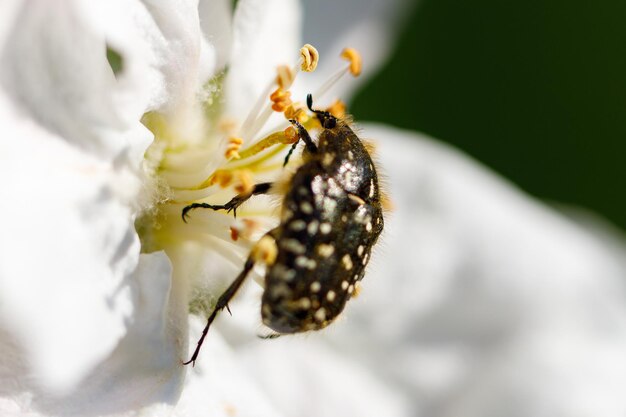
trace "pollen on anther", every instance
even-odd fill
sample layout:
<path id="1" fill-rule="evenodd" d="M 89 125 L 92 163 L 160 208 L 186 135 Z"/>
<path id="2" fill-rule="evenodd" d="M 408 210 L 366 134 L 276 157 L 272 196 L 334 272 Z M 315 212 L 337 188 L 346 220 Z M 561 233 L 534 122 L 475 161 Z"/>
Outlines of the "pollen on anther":
<path id="1" fill-rule="evenodd" d="M 268 265 L 272 265 L 275 261 L 278 255 L 278 251 L 275 240 L 271 237 L 266 235 L 261 238 L 253 248 L 251 254 L 252 258 L 258 261 L 261 261 Z"/>
<path id="2" fill-rule="evenodd" d="M 299 139 L 297 131 L 291 126 L 288 126 L 284 131 L 285 136 L 289 139 L 290 143 L 294 143 L 295 142 Z"/>
<path id="3" fill-rule="evenodd" d="M 234 137 L 230 137 L 228 143 L 227 148 L 224 156 L 228 159 L 240 159 L 241 157 L 238 152 L 241 147 L 242 143 L 243 145 L 243 140 L 240 138 Z"/>
<path id="4" fill-rule="evenodd" d="M 235 187 L 235 191 L 241 194 L 248 194 L 252 192 L 254 185 L 250 172 L 246 170 L 240 170 L 236 172 L 239 182 Z"/>
<path id="5" fill-rule="evenodd" d="M 309 117 L 306 112 L 305 107 L 300 103 L 291 103 L 284 111 L 284 115 L 286 119 L 290 120 L 294 119 L 301 123 L 305 123 Z M 296 136 L 297 138 L 297 133 Z"/>
<path id="6" fill-rule="evenodd" d="M 217 170 L 213 175 L 210 180 L 209 184 L 211 185 L 218 184 L 221 188 L 225 188 L 229 186 L 233 178 L 233 173 L 229 170 Z"/>
<path id="7" fill-rule="evenodd" d="M 360 75 L 362 68 L 362 62 L 361 57 L 358 51 L 352 48 L 346 48 L 341 52 L 341 57 L 349 61 L 350 63 L 350 73 L 355 77 Z"/>
<path id="8" fill-rule="evenodd" d="M 272 102 L 272 110 L 279 112 L 284 112 L 292 103 L 291 98 L 291 92 L 290 92 L 279 87 L 269 97 Z"/>
<path id="9" fill-rule="evenodd" d="M 319 59 L 319 54 L 315 47 L 309 44 L 305 44 L 300 50 L 300 54 L 302 59 L 301 66 L 301 70 L 307 72 L 311 72 L 315 70 L 317 66 Z"/>
<path id="10" fill-rule="evenodd" d="M 295 79 L 295 75 L 294 70 L 290 67 L 286 65 L 279 65 L 277 68 L 276 82 L 279 87 L 286 90 L 292 85 Z"/>
<path id="11" fill-rule="evenodd" d="M 341 119 L 345 118 L 346 114 L 346 105 L 341 100 L 337 99 L 326 110 L 326 111 L 330 113 L 337 118 Z"/>

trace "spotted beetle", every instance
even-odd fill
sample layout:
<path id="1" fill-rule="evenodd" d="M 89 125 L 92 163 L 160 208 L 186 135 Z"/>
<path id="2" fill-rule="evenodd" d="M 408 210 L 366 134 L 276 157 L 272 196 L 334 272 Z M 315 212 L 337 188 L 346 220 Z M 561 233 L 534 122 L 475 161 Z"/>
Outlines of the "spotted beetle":
<path id="1" fill-rule="evenodd" d="M 261 261 L 266 264 L 265 283 L 261 311 L 263 323 L 279 334 L 289 334 L 324 328 L 338 316 L 355 290 L 355 285 L 362 279 L 371 251 L 383 229 L 384 221 L 377 173 L 372 160 L 365 146 L 346 122 L 325 111 L 312 109 L 312 95 L 306 97 L 308 108 L 315 114 L 323 129 L 315 144 L 306 129 L 295 120 L 291 120 L 305 146 L 302 152 L 302 163 L 291 178 L 283 198 L 279 226 L 266 233 L 254 247 L 241 272 L 220 297 L 208 320 L 192 357 L 185 364 L 194 363 L 210 326 L 219 311 L 228 307 L 228 303 L 242 284 L 256 262 Z M 183 221 L 190 210 L 197 208 L 234 211 L 251 196 L 266 193 L 273 187 L 272 183 L 256 184 L 250 194 L 237 196 L 224 205 L 211 205 L 204 203 L 196 203 L 186 206 L 182 213 Z M 286 164 L 296 143 L 285 159 Z"/>

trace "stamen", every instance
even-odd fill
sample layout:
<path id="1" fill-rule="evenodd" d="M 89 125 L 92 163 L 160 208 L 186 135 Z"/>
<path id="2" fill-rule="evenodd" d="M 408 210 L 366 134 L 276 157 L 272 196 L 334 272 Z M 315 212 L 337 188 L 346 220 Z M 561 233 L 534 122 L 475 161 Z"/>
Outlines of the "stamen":
<path id="1" fill-rule="evenodd" d="M 361 73 L 362 65 L 360 54 L 354 48 L 346 48 L 341 52 L 341 57 L 349 61 L 349 66 L 342 68 L 332 75 L 329 78 L 313 95 L 317 100 L 330 90 L 346 73 L 350 72 L 352 75 L 357 76 Z"/>
<path id="2" fill-rule="evenodd" d="M 243 194 L 247 194 L 251 193 L 254 187 L 254 183 L 251 174 L 249 170 L 238 170 L 234 172 L 240 183 L 234 187 L 236 192 Z"/>
<path id="3" fill-rule="evenodd" d="M 243 139 L 235 137 L 231 137 L 225 153 L 225 158 L 229 160 L 232 159 L 240 159 L 241 157 L 238 152 L 238 151 L 243 143 Z"/>
<path id="4" fill-rule="evenodd" d="M 244 218 L 243 220 L 234 225 L 230 227 L 231 238 L 234 242 L 240 239 L 250 241 L 254 234 L 261 229 L 263 225 L 254 219 Z"/>
<path id="5" fill-rule="evenodd" d="M 284 112 L 286 108 L 292 104 L 291 97 L 291 92 L 281 89 L 283 88 L 278 88 L 269 96 L 270 100 L 273 103 L 271 107 L 273 111 L 280 112 Z"/>
<path id="6" fill-rule="evenodd" d="M 229 186 L 233 178 L 233 173 L 229 170 L 217 170 L 209 180 L 209 185 L 213 185 L 218 184 L 221 188 L 225 188 Z"/>
<path id="7" fill-rule="evenodd" d="M 359 76 L 362 70 L 362 60 L 360 55 L 358 51 L 353 48 L 346 48 L 341 52 L 341 57 L 349 61 L 350 63 L 350 71 L 352 75 L 356 77 Z"/>
<path id="8" fill-rule="evenodd" d="M 319 54 L 315 47 L 309 44 L 305 44 L 300 50 L 302 60 L 301 65 L 301 70 L 307 72 L 312 72 L 316 69 L 319 59 Z"/>
<path id="9" fill-rule="evenodd" d="M 300 55 L 299 64 L 293 67 L 279 66 L 277 69 L 277 76 L 265 91 L 248 116 L 241 129 L 240 134 L 246 140 L 253 139 L 262 128 L 272 115 L 272 111 L 282 112 L 291 104 L 291 100 L 278 103 L 271 98 L 271 106 L 266 104 L 264 108 L 264 101 L 274 87 L 274 85 L 278 85 L 278 89 L 287 92 L 293 83 L 299 70 L 307 72 L 314 71 L 317 66 L 319 59 L 319 54 L 315 48 L 310 44 L 306 44 L 300 50 Z"/>
<path id="10" fill-rule="evenodd" d="M 256 261 L 262 261 L 267 265 L 271 265 L 276 261 L 278 250 L 275 240 L 271 237 L 266 235 L 267 236 L 263 236 L 253 248 L 251 252 L 251 257 Z"/>
<path id="11" fill-rule="evenodd" d="M 293 83 L 295 79 L 296 75 L 296 71 L 290 67 L 286 65 L 281 65 L 277 67 L 276 83 L 281 89 L 287 90 Z"/>
<path id="12" fill-rule="evenodd" d="M 325 110 L 330 113 L 337 118 L 342 119 L 345 117 L 346 113 L 346 107 L 345 103 L 338 99 Z"/>
<path id="13" fill-rule="evenodd" d="M 289 120 L 294 119 L 301 123 L 303 123 L 307 120 L 309 116 L 307 115 L 305 107 L 302 103 L 293 103 L 285 109 L 284 114 L 285 118 Z"/>
<path id="14" fill-rule="evenodd" d="M 290 126 L 284 130 L 284 133 L 286 137 L 290 142 L 288 143 L 294 143 L 299 140 L 298 132 L 296 130 L 293 126 Z"/>
<path id="15" fill-rule="evenodd" d="M 239 230 L 233 226 L 231 226 L 230 229 L 231 239 L 236 242 L 238 240 L 239 236 Z"/>

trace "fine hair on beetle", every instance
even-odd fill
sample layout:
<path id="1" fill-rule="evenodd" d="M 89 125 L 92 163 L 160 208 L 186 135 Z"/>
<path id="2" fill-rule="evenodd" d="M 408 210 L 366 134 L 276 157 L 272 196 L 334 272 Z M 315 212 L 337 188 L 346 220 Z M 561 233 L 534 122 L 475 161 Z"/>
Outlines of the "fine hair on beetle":
<path id="1" fill-rule="evenodd" d="M 355 133 L 348 118 L 338 118 L 329 111 L 314 109 L 313 98 L 310 93 L 307 97 L 307 107 L 316 117 L 320 131 L 314 141 L 308 130 L 295 118 L 289 120 L 297 133 L 297 138 L 285 157 L 283 166 L 287 166 L 298 143 L 302 142 L 301 161 L 292 174 L 280 181 L 256 183 L 248 193 L 236 195 L 228 202 L 218 205 L 203 203 L 188 204 L 182 211 L 182 218 L 186 222 L 190 211 L 199 208 L 231 212 L 236 216 L 238 208 L 248 199 L 271 192 L 281 194 L 280 223 L 261 237 L 254 245 L 239 274 L 228 288 L 222 293 L 210 315 L 192 357 L 184 364 L 195 363 L 206 334 L 219 311 L 226 309 L 230 312 L 228 305 L 256 264 L 265 264 L 264 287 L 261 306 L 261 316 L 264 324 L 275 332 L 266 338 L 326 328 L 341 312 L 349 299 L 356 296 L 374 247 L 384 227 L 383 208 L 385 197 L 381 194 L 378 174 L 368 148 Z"/>

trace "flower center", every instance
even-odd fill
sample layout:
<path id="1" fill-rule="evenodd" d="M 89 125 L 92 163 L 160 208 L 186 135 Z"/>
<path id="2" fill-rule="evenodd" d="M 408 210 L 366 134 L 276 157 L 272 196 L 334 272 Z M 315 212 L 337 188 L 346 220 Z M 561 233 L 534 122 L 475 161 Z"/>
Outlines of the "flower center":
<path id="1" fill-rule="evenodd" d="M 276 182 L 283 172 L 296 166 L 299 158 L 294 155 L 289 166 L 284 169 L 283 162 L 288 148 L 298 141 L 298 135 L 288 120 L 296 120 L 308 129 L 319 128 L 319 122 L 307 112 L 303 103 L 292 102 L 290 89 L 300 72 L 310 72 L 316 69 L 319 57 L 316 48 L 307 44 L 300 49 L 300 57 L 295 65 L 281 65 L 276 70 L 276 77 L 270 81 L 242 123 L 224 117 L 219 113 L 222 103 L 221 90 L 223 76 L 216 76 L 207 86 L 208 93 L 206 101 L 189 110 L 187 116 L 147 113 L 142 122 L 155 136 L 154 142 L 146 153 L 145 167 L 154 189 L 153 204 L 136 223 L 144 253 L 163 249 L 167 252 L 178 246 L 190 243 L 208 247 L 238 265 L 256 241 L 279 221 L 271 196 L 261 196 L 253 198 L 238 210 L 236 219 L 226 211 L 196 210 L 191 213 L 188 223 L 183 222 L 181 214 L 184 207 L 195 202 L 223 205 L 236 195 L 251 193 L 255 184 L 263 182 Z M 342 55 L 349 63 L 330 77 L 313 95 L 317 100 L 347 73 L 358 76 L 361 66 L 359 54 L 352 49 L 345 49 Z M 327 110 L 339 117 L 343 117 L 345 108 L 338 100 Z M 273 113 L 284 114 L 284 121 L 272 126 L 268 123 Z"/>

